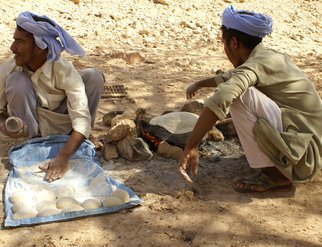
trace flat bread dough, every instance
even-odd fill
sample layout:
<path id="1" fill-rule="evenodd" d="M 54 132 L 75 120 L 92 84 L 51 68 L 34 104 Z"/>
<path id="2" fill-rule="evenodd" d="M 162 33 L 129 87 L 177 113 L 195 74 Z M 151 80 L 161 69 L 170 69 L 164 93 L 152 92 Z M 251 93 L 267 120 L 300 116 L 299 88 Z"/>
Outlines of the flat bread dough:
<path id="1" fill-rule="evenodd" d="M 173 134 L 183 134 L 188 133 L 192 131 L 199 117 L 199 116 L 193 113 L 189 112 L 171 112 L 166 114 L 158 116 L 150 120 L 150 124 L 152 125 L 156 125 L 160 126 L 164 128 L 168 131 Z"/>

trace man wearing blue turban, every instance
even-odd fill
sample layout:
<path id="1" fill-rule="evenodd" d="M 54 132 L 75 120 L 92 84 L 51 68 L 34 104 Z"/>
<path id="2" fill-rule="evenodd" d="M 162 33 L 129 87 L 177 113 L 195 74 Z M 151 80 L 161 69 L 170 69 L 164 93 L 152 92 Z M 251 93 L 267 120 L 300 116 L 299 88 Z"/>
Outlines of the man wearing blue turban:
<path id="1" fill-rule="evenodd" d="M 91 128 L 94 124 L 99 100 L 104 88 L 104 77 L 102 73 L 92 68 L 82 70 L 78 73 L 72 64 L 60 56 L 64 50 L 70 54 L 84 56 L 85 52 L 77 42 L 61 27 L 53 20 L 46 16 L 42 16 L 29 12 L 21 12 L 16 21 L 17 26 L 13 36 L 14 40 L 10 48 L 15 57 L 7 61 L 0 66 L 0 130 L 5 134 L 14 138 L 26 137 L 31 138 L 59 134 L 69 134 L 70 138 L 55 159 L 41 168 L 46 169 L 46 177 L 50 182 L 62 177 L 68 168 L 68 161 L 81 144 L 85 138 L 91 138 Z M 17 117 L 23 125 L 20 132 L 10 132 L 4 123 L 9 116 Z"/>
<path id="2" fill-rule="evenodd" d="M 198 146 L 203 137 L 217 121 L 223 120 L 230 113 L 247 160 L 251 168 L 260 169 L 257 174 L 244 178 L 233 179 L 233 188 L 240 192 L 261 192 L 278 189 L 292 189 L 295 182 L 302 182 L 314 179 L 320 172 L 322 165 L 322 101 L 313 84 L 306 76 L 286 55 L 265 47 L 261 39 L 272 32 L 273 20 L 268 16 L 250 11 L 238 10 L 229 5 L 224 11 L 222 17 L 222 38 L 225 52 L 234 69 L 220 74 L 214 77 L 195 82 L 188 87 L 186 93 L 189 100 L 201 87 L 215 87 L 214 94 L 206 100 L 205 107 L 198 120 L 190 137 L 187 142 L 179 163 L 179 172 L 187 182 L 193 182 L 189 175 L 190 171 L 197 176 L 199 156 Z"/>

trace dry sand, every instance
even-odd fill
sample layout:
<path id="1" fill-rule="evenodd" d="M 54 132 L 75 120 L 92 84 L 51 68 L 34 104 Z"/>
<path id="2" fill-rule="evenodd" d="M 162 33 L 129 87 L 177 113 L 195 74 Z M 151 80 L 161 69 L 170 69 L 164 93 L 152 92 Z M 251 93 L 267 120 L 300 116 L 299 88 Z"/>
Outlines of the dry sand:
<path id="1" fill-rule="evenodd" d="M 108 83 L 125 85 L 128 97 L 116 100 L 101 99 L 95 130 L 95 135 L 102 135 L 106 129 L 101 122 L 106 111 L 144 108 L 151 117 L 169 110 L 179 110 L 185 102 L 185 89 L 192 82 L 213 75 L 217 69 L 225 70 L 231 67 L 224 54 L 219 31 L 222 12 L 229 2 L 240 8 L 263 12 L 274 17 L 274 33 L 263 41 L 267 46 L 287 53 L 312 80 L 322 98 L 321 66 L 322 56 L 322 2 L 318 0 L 249 0 L 245 1 L 193 0 L 154 0 L 80 0 L 78 4 L 68 0 L 46 0 L 28 1 L 0 0 L 1 59 L 8 56 L 15 24 L 14 20 L 19 12 L 27 10 L 48 15 L 68 30 L 86 49 L 88 55 L 82 59 L 65 55 L 78 68 L 95 67 L 104 72 Z M 145 201 L 142 206 L 117 213 L 63 222 L 0 230 L 0 246 L 6 247 L 27 246 L 113 246 L 117 247 L 150 246 L 322 246 L 322 177 L 311 183 L 299 184 L 294 192 L 263 193 L 258 195 L 236 193 L 231 186 L 232 178 L 251 172 L 236 139 L 216 144 L 220 157 L 214 161 L 202 159 L 200 163 L 200 173 L 197 180 L 203 195 L 195 197 L 177 174 L 177 161 L 164 159 L 155 155 L 150 162 L 130 162 L 120 158 L 116 160 L 107 162 L 102 160 L 102 164 L 108 175 L 123 182 L 137 192 Z M 7 155 L 10 147 L 20 142 L 0 135 L 1 143 L 0 190 L 4 188 L 7 176 L 11 168 Z M 144 57 L 144 61 L 129 61 L 124 54 L 138 52 Z M 204 99 L 211 91 L 203 90 L 195 99 Z M 4 221 L 4 214 L 2 209 L 0 219 Z"/>

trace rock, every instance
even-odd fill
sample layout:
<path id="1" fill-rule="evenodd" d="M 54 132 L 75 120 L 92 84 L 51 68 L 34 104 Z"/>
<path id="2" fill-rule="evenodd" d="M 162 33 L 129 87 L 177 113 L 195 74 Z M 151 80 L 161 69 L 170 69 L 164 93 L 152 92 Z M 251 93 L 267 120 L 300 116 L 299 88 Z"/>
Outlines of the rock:
<path id="1" fill-rule="evenodd" d="M 128 124 L 119 124 L 115 126 L 114 126 L 110 129 L 108 131 L 104 136 L 104 143 L 109 143 L 118 141 L 122 139 L 128 135 L 129 135 L 131 128 Z"/>
<path id="2" fill-rule="evenodd" d="M 142 138 L 135 138 L 131 136 L 127 136 L 121 140 L 117 143 L 117 149 L 120 156 L 126 159 L 131 161 L 150 160 L 153 156 L 152 152 L 150 150 L 148 145 L 144 142 Z"/>
<path id="3" fill-rule="evenodd" d="M 218 142 L 216 141 L 224 141 L 224 136 L 222 132 L 218 129 L 215 127 L 213 127 L 212 130 L 211 129 L 208 133 L 207 140 Z"/>
<path id="4" fill-rule="evenodd" d="M 134 120 L 128 119 L 122 119 L 120 118 L 116 120 L 114 118 L 112 121 L 112 126 L 123 125 L 127 125 L 130 129 L 131 134 L 136 128 L 136 124 L 135 124 Z"/>
<path id="5" fill-rule="evenodd" d="M 233 122 L 231 118 L 228 118 L 221 121 L 220 121 L 216 124 L 216 128 L 221 131 L 226 138 L 229 137 L 233 137 L 237 136 L 237 132 L 234 126 Z"/>
<path id="6" fill-rule="evenodd" d="M 161 141 L 158 146 L 157 153 L 161 156 L 165 158 L 179 160 L 183 151 L 184 150 L 179 147 L 171 145 L 165 141 Z"/>
<path id="7" fill-rule="evenodd" d="M 116 51 L 112 52 L 110 56 L 112 57 L 110 58 L 117 58 L 124 59 L 126 55 L 126 53 L 121 51 Z"/>
<path id="8" fill-rule="evenodd" d="M 189 112 L 193 113 L 197 115 L 200 115 L 204 107 L 204 104 L 202 102 L 196 101 L 192 101 L 187 103 L 181 108 L 181 111 Z"/>
<path id="9" fill-rule="evenodd" d="M 118 158 L 119 156 L 116 145 L 114 145 L 110 143 L 105 143 L 103 149 L 102 155 L 105 160 L 107 161 L 109 160 Z"/>
<path id="10" fill-rule="evenodd" d="M 102 17 L 102 13 L 98 12 L 93 14 L 95 15 L 93 16 L 101 18 Z"/>
<path id="11" fill-rule="evenodd" d="M 135 121 L 137 117 L 137 115 L 136 111 L 132 110 L 127 110 L 121 114 L 117 115 L 113 118 L 111 122 L 111 126 L 114 126 L 119 124 L 122 123 L 124 124 L 126 122 L 132 127 L 133 127 L 129 120 L 132 120 L 135 126 L 134 120 Z M 124 120 L 126 121 L 123 121 Z"/>
<path id="12" fill-rule="evenodd" d="M 125 60 L 128 64 L 133 65 L 140 64 L 138 63 L 144 62 L 145 58 L 138 52 L 134 52 L 126 54 L 125 59 Z"/>
<path id="13" fill-rule="evenodd" d="M 153 0 L 154 3 L 158 4 L 167 5 L 168 6 L 169 5 L 168 1 L 164 0 Z"/>
<path id="14" fill-rule="evenodd" d="M 124 111 L 112 111 L 107 113 L 103 116 L 102 123 L 107 126 L 111 126 L 112 122 L 112 119 L 118 115 L 120 115 L 124 113 Z"/>
<path id="15" fill-rule="evenodd" d="M 216 75 L 218 75 L 224 73 L 224 71 L 220 69 L 214 68 L 213 68 L 211 72 Z"/>

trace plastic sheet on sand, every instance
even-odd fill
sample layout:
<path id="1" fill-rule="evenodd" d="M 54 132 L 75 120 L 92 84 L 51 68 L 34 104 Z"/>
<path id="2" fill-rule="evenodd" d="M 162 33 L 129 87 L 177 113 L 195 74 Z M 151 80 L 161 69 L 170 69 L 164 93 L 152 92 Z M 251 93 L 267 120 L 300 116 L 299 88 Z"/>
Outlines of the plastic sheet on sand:
<path id="1" fill-rule="evenodd" d="M 85 141 L 72 157 L 69 164 L 70 168 L 62 179 L 49 183 L 43 179 L 44 174 L 39 173 L 38 165 L 43 162 L 54 158 L 65 143 L 69 136 L 63 135 L 33 139 L 21 145 L 12 148 L 9 152 L 9 158 L 13 168 L 10 172 L 7 180 L 4 195 L 5 217 L 4 226 L 9 227 L 38 224 L 57 221 L 63 221 L 75 218 L 109 213 L 118 211 L 132 207 L 141 204 L 143 201 L 137 196 L 133 190 L 109 176 L 107 176 L 95 158 L 95 147 L 91 142 Z M 56 191 L 61 188 L 74 188 L 74 198 L 81 203 L 83 201 L 89 198 L 95 197 L 101 200 L 110 195 L 112 191 L 118 188 L 125 190 L 129 193 L 130 199 L 125 203 L 119 206 L 109 207 L 100 207 L 100 208 L 60 213 L 53 215 L 41 217 L 36 216 L 31 218 L 27 218 L 16 220 L 13 219 L 12 203 L 9 201 L 9 197 L 17 191 L 25 191 L 35 197 L 39 191 L 45 190 Z"/>

